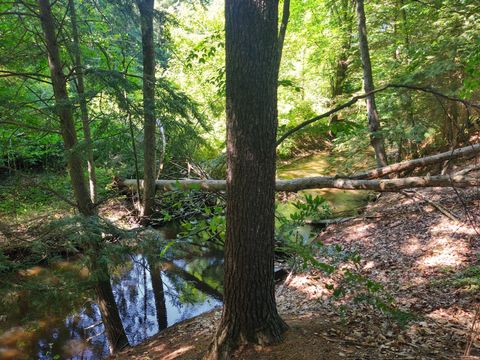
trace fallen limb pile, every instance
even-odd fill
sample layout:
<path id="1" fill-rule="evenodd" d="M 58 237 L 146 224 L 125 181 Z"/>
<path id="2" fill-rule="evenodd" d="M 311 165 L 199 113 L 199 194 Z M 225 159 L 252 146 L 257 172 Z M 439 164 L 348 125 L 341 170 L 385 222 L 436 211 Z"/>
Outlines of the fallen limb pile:
<path id="1" fill-rule="evenodd" d="M 276 180 L 276 191 L 296 192 L 301 190 L 310 189 L 317 189 L 334 188 L 346 190 L 371 190 L 381 192 L 395 192 L 403 189 L 429 187 L 455 187 L 462 188 L 476 186 L 480 186 L 480 179 L 459 175 L 453 176 L 435 176 L 413 177 L 394 179 L 361 180 L 326 176 L 300 178 L 289 180 Z M 226 191 L 226 180 L 206 180 L 182 179 L 180 180 L 156 180 L 156 186 L 157 190 L 166 191 L 179 190 L 200 189 L 206 191 Z M 130 187 L 136 187 L 137 181 L 132 179 L 122 181 L 124 185 Z M 140 181 L 141 187 L 144 181 Z"/>

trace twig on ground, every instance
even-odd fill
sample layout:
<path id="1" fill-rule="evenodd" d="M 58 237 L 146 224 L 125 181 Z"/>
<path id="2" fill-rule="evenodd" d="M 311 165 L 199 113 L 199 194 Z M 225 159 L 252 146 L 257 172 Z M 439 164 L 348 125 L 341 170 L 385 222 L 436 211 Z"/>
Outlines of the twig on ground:
<path id="1" fill-rule="evenodd" d="M 401 193 L 407 196 L 417 197 L 426 202 L 435 208 L 444 215 L 453 221 L 457 222 L 461 221 L 461 219 L 441 205 L 430 200 L 421 194 L 415 191 L 408 191 L 402 190 Z"/>

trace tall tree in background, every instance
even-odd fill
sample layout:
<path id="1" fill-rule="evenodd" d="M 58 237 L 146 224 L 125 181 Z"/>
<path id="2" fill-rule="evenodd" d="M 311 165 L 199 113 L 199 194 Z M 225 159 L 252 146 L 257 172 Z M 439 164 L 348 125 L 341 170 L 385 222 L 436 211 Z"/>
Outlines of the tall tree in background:
<path id="1" fill-rule="evenodd" d="M 135 0 L 140 11 L 141 23 L 143 60 L 143 94 L 144 116 L 144 170 L 142 216 L 147 217 L 151 215 L 154 209 L 155 193 L 155 129 L 156 125 L 155 118 L 155 61 L 154 38 L 153 26 L 154 4 L 154 0 Z"/>
<path id="2" fill-rule="evenodd" d="M 89 114 L 85 95 L 84 74 L 80 48 L 80 42 L 75 5 L 73 0 L 68 1 L 72 29 L 73 43 L 73 54 L 76 78 L 76 82 L 75 82 L 79 99 L 82 125 L 86 145 L 87 159 L 87 168 L 89 180 L 89 188 L 91 200 L 94 204 L 97 200 L 96 187 L 96 180 L 95 167 L 93 155 L 93 146 L 91 136 Z"/>
<path id="3" fill-rule="evenodd" d="M 357 0 L 358 33 L 359 39 L 359 45 L 363 70 L 363 75 L 364 91 L 368 93 L 374 90 L 374 86 L 371 63 L 369 51 L 366 22 L 364 7 L 364 0 Z M 371 144 L 375 151 L 375 154 L 378 167 L 382 167 L 387 165 L 387 157 L 386 155 L 383 136 L 379 133 L 380 127 L 380 121 L 375 102 L 375 98 L 374 94 L 372 94 L 366 98 L 366 103 L 368 115 L 368 124 L 370 132 Z"/>
<path id="4" fill-rule="evenodd" d="M 66 85 L 67 79 L 63 72 L 63 65 L 61 60 L 54 19 L 49 0 L 38 0 L 40 15 L 40 19 L 44 35 L 55 101 L 55 106 L 60 122 L 61 130 L 69 172 L 76 202 L 80 213 L 85 216 L 89 216 L 94 214 L 94 208 L 88 192 L 84 177 L 81 157 L 78 153 L 77 145 L 78 145 L 76 130 L 73 115 L 72 106 L 68 96 Z"/>
<path id="5" fill-rule="evenodd" d="M 210 359 L 228 359 L 232 350 L 243 343 L 269 344 L 280 341 L 287 325 L 279 316 L 276 307 L 273 276 L 275 167 L 276 149 L 278 58 L 278 15 L 277 2 L 270 0 L 227 0 L 225 9 L 226 23 L 226 103 L 227 125 L 227 227 L 225 248 L 224 303 L 222 319 L 215 338 L 205 358 Z"/>
<path id="6" fill-rule="evenodd" d="M 91 216 L 95 215 L 94 207 L 88 192 L 83 172 L 82 161 L 76 148 L 78 144 L 71 102 L 68 96 L 66 85 L 67 79 L 63 72 L 63 67 L 58 44 L 54 18 L 49 0 L 38 0 L 41 21 L 47 52 L 56 108 L 60 121 L 61 131 L 71 180 L 75 197 L 79 211 L 84 216 Z M 114 298 L 109 276 L 107 264 L 97 259 L 96 252 L 100 244 L 95 244 L 93 248 L 92 263 L 92 269 L 99 271 L 102 276 L 95 282 L 95 290 L 102 319 L 109 340 L 111 352 L 115 352 L 128 345 L 128 340 L 125 334 Z"/>

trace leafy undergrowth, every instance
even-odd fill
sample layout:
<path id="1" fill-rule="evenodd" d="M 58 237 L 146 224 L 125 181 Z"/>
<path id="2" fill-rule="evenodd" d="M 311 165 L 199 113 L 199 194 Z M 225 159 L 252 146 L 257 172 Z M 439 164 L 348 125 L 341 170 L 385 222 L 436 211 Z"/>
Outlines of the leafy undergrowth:
<path id="1" fill-rule="evenodd" d="M 385 290 L 395 297 L 397 309 L 414 316 L 403 326 L 390 316 L 363 302 L 344 305 L 346 298 L 332 300 L 332 279 L 317 271 L 299 272 L 276 291 L 279 310 L 291 327 L 282 344 L 261 348 L 244 348 L 236 355 L 236 359 L 426 359 L 461 359 L 468 344 L 473 339 L 469 359 L 480 358 L 480 329 L 471 330 L 479 297 L 479 261 L 477 255 L 480 251 L 478 220 L 480 216 L 480 194 L 478 190 L 456 191 L 449 189 L 430 189 L 417 192 L 448 211 L 458 221 L 446 216 L 435 207 L 420 198 L 398 194 L 384 195 L 375 203 L 370 205 L 362 216 L 345 223 L 330 226 L 317 239 L 325 244 L 341 244 L 344 249 L 361 253 L 361 273 L 384 286 Z M 207 348 L 222 312 L 217 310 L 177 325 L 159 334 L 146 343 L 117 355 L 116 359 L 199 359 Z"/>

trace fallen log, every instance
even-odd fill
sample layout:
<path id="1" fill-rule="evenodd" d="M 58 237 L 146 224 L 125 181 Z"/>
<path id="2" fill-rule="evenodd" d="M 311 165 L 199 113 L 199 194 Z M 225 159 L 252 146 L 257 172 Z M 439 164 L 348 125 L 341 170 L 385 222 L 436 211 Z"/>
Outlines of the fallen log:
<path id="1" fill-rule="evenodd" d="M 434 164 L 449 160 L 464 158 L 464 159 L 471 158 L 480 153 L 480 144 L 476 144 L 465 147 L 456 149 L 452 151 L 449 151 L 434 155 L 416 159 L 393 164 L 388 166 L 367 171 L 366 172 L 358 173 L 348 177 L 351 179 L 370 179 L 379 178 L 394 173 Z"/>
<path id="2" fill-rule="evenodd" d="M 400 190 L 412 188 L 435 187 L 454 187 L 463 188 L 467 187 L 480 186 L 480 179 L 459 175 L 448 176 L 444 175 L 434 176 L 412 177 L 393 179 L 378 179 L 370 180 L 343 178 L 328 176 L 307 177 L 288 180 L 276 180 L 276 191 L 296 192 L 301 190 L 312 189 L 322 189 L 333 188 L 347 190 L 369 190 L 381 192 L 396 192 Z M 226 191 L 226 180 L 211 180 L 181 179 L 179 180 L 156 180 L 156 190 L 165 191 L 200 189 L 206 191 Z M 123 185 L 130 187 L 137 187 L 137 180 L 133 179 L 127 179 L 122 182 Z M 140 180 L 140 186 L 143 186 L 143 180 Z"/>

